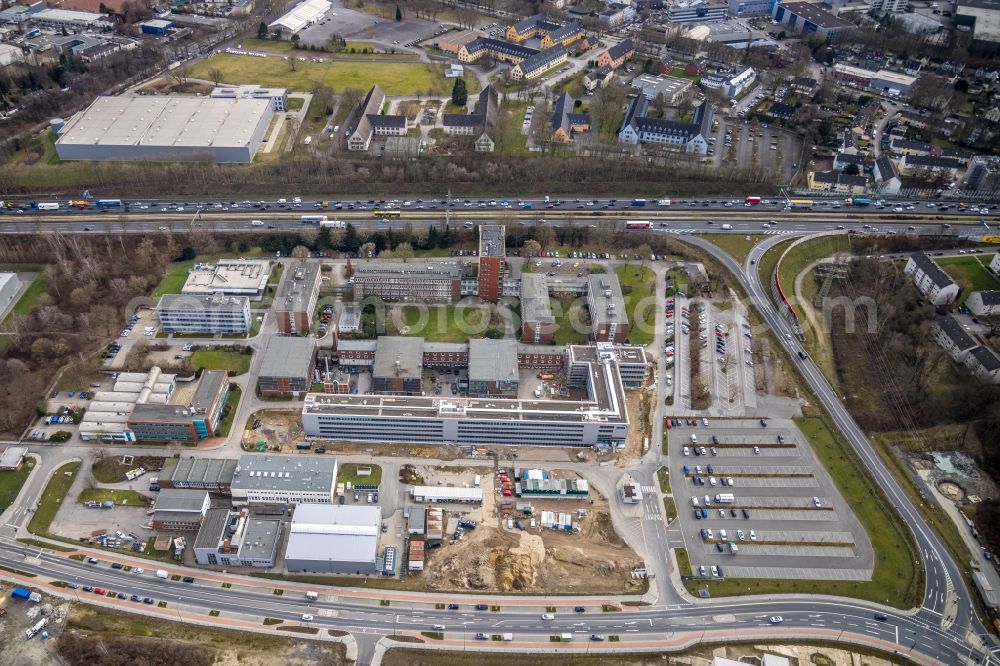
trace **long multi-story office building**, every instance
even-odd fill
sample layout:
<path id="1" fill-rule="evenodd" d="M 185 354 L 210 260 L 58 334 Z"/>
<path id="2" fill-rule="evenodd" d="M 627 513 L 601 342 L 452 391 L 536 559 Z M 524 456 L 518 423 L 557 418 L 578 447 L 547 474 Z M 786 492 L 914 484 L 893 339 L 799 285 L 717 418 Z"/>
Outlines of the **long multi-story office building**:
<path id="1" fill-rule="evenodd" d="M 156 305 L 161 328 L 165 333 L 245 334 L 249 331 L 251 320 L 249 298 L 245 296 L 228 296 L 219 294 L 207 296 L 182 294 L 164 294 Z"/>
<path id="2" fill-rule="evenodd" d="M 612 273 L 591 275 L 588 279 L 588 306 L 593 328 L 592 336 L 595 341 L 618 343 L 623 342 L 628 334 L 629 324 L 625 309 L 625 303 L 617 276 Z"/>
<path id="3" fill-rule="evenodd" d="M 299 262 L 290 268 L 275 297 L 273 306 L 279 332 L 284 335 L 295 335 L 309 331 L 312 314 L 315 310 L 319 294 L 320 264 L 315 262 Z"/>
<path id="4" fill-rule="evenodd" d="M 562 400 L 373 395 L 336 395 L 308 394 L 301 414 L 306 436 L 335 440 L 422 443 L 436 444 L 542 446 L 582 447 L 593 446 L 619 447 L 624 445 L 629 426 L 618 356 L 613 345 L 600 344 L 596 346 L 573 346 L 568 349 L 567 374 L 569 384 L 585 391 L 586 398 L 581 400 Z"/>
<path id="5" fill-rule="evenodd" d="M 315 365 L 315 339 L 311 337 L 270 337 L 266 346 L 258 375 L 258 390 L 263 397 L 298 397 L 309 391 L 312 384 Z"/>
<path id="6" fill-rule="evenodd" d="M 387 302 L 418 303 L 439 303 L 444 304 L 456 302 L 461 299 L 461 281 L 463 274 L 463 266 L 453 261 L 430 262 L 416 260 L 412 263 L 398 262 L 378 262 L 364 263 L 356 266 L 353 278 L 355 300 L 360 301 L 367 297 L 376 296 Z"/>
<path id="7" fill-rule="evenodd" d="M 548 292 L 548 283 L 545 275 L 533 273 L 523 273 L 521 279 L 521 293 L 520 297 L 522 321 L 521 326 L 521 339 L 526 342 L 538 344 L 550 344 L 554 337 L 557 327 Z"/>

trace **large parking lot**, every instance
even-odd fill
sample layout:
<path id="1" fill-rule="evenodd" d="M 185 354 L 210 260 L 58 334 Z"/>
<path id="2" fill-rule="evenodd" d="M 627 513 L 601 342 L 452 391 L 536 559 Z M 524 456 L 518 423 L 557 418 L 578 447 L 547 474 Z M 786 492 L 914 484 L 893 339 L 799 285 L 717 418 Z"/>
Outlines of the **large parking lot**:
<path id="1" fill-rule="evenodd" d="M 774 127 L 746 121 L 722 119 L 711 138 L 715 140 L 710 147 L 712 163 L 715 167 L 736 166 L 745 167 L 758 165 L 766 171 L 777 170 L 782 180 L 789 180 L 795 172 L 799 157 L 799 143 L 792 133 Z"/>
<path id="2" fill-rule="evenodd" d="M 437 23 L 404 14 L 404 20 L 400 22 L 394 21 L 392 16 L 383 17 L 343 7 L 342 2 L 336 1 L 321 21 L 299 32 L 302 43 L 318 45 L 327 45 L 334 34 L 349 40 L 375 41 L 384 45 L 409 45 L 443 32 Z"/>
<path id="3" fill-rule="evenodd" d="M 669 460 L 674 496 L 681 522 L 681 528 L 694 575 L 748 578 L 796 578 L 846 580 L 868 580 L 873 566 L 873 552 L 867 536 L 793 422 L 774 419 L 761 422 L 752 420 L 710 420 L 707 427 L 700 418 L 693 427 L 688 418 L 668 431 Z"/>

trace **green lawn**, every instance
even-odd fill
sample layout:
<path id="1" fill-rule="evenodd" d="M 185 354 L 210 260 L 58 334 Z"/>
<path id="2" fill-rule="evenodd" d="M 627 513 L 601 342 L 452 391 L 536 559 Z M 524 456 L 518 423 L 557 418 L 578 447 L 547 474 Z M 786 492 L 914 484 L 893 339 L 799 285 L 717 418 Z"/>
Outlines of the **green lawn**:
<path id="1" fill-rule="evenodd" d="M 588 340 L 587 319 L 584 304 L 581 299 L 574 298 L 564 299 L 552 298 L 551 303 L 555 315 L 556 331 L 554 337 L 554 344 L 561 345 L 585 344 Z"/>
<path id="2" fill-rule="evenodd" d="M 702 237 L 719 247 L 728 253 L 742 265 L 745 261 L 751 249 L 758 243 L 766 237 L 762 235 L 723 234 L 703 234 Z"/>
<path id="3" fill-rule="evenodd" d="M 191 361 L 196 369 L 225 370 L 232 376 L 240 375 L 248 371 L 251 363 L 252 355 L 231 351 L 211 349 L 199 349 L 192 353 Z"/>
<path id="4" fill-rule="evenodd" d="M 27 315 L 34 309 L 40 296 L 44 293 L 48 285 L 48 279 L 44 272 L 39 272 L 35 276 L 31 284 L 22 294 L 7 316 L 14 314 L 21 315 Z"/>
<path id="5" fill-rule="evenodd" d="M 105 488 L 86 488 L 79 493 L 78 502 L 83 503 L 91 501 L 101 502 L 106 501 L 113 501 L 116 505 L 133 506 L 151 506 L 152 500 L 132 490 L 109 489 Z"/>
<path id="6" fill-rule="evenodd" d="M 158 298 L 163 295 L 168 294 L 176 294 L 180 293 L 187 278 L 189 272 L 196 260 L 177 262 L 170 264 L 166 274 L 152 293 L 152 298 Z"/>
<path id="7" fill-rule="evenodd" d="M 969 293 L 975 291 L 1000 289 L 1000 282 L 987 269 L 980 256 L 960 256 L 958 257 L 947 257 L 936 259 L 936 263 L 950 275 L 962 289 L 961 303 L 968 298 Z"/>
<path id="8" fill-rule="evenodd" d="M 305 100 L 301 97 L 289 97 L 287 101 L 287 111 L 298 111 L 303 108 Z"/>
<path id="9" fill-rule="evenodd" d="M 346 463 L 337 469 L 337 481 L 341 483 L 351 482 L 353 484 L 380 485 L 382 474 L 382 468 L 376 464 L 364 464 Z M 358 467 L 371 467 L 371 474 L 367 476 L 358 476 L 357 471 Z"/>
<path id="10" fill-rule="evenodd" d="M 214 55 L 196 64 L 192 70 L 192 78 L 208 78 L 209 71 L 216 69 L 220 71 L 224 82 L 233 84 L 256 83 L 265 86 L 280 86 L 295 91 L 308 91 L 316 83 L 331 86 L 337 93 L 352 87 L 367 90 L 377 83 L 387 95 L 411 95 L 416 93 L 441 95 L 450 94 L 454 82 L 444 77 L 443 65 L 420 63 L 374 62 L 295 62 L 295 71 L 291 69 L 289 62 L 280 58 L 252 58 L 224 53 Z M 470 95 L 479 91 L 478 79 L 470 76 L 466 80 Z"/>
<path id="11" fill-rule="evenodd" d="M 28 525 L 28 529 L 31 533 L 45 535 L 48 529 L 77 474 L 81 466 L 81 462 L 71 462 L 60 467 L 54 472 L 45 489 Z"/>
<path id="12" fill-rule="evenodd" d="M 629 325 L 628 339 L 632 344 L 645 345 L 651 343 L 653 339 L 655 328 L 655 317 L 656 309 L 653 297 L 653 291 L 655 287 L 655 275 L 652 270 L 638 264 L 630 264 L 617 267 L 615 272 L 620 281 L 625 301 Z"/>
<path id="13" fill-rule="evenodd" d="M 844 442 L 828 428 L 824 419 L 816 417 L 796 418 L 796 424 L 809 440 L 819 460 L 830 474 L 842 496 L 848 499 L 852 509 L 871 540 L 875 555 L 875 566 L 872 580 L 867 582 L 811 580 L 754 579 L 727 578 L 719 581 L 695 579 L 684 581 L 689 592 L 707 586 L 713 596 L 735 596 L 749 594 L 799 593 L 824 594 L 859 598 L 900 608 L 910 608 L 920 602 L 924 585 L 924 571 L 915 566 L 916 554 L 895 520 L 895 514 L 886 506 L 882 495 Z"/>
<path id="14" fill-rule="evenodd" d="M 241 395 L 241 389 L 236 385 L 231 385 L 226 406 L 223 411 L 223 416 L 214 434 L 219 437 L 225 437 L 229 434 L 238 406 Z"/>
<path id="15" fill-rule="evenodd" d="M 444 342 L 461 343 L 475 337 L 484 337 L 490 330 L 503 330 L 503 325 L 491 320 L 491 309 L 486 306 L 458 307 L 449 305 L 428 307 L 404 306 L 395 308 L 387 314 L 386 325 L 389 335 L 423 336 L 428 342 Z"/>
<path id="16" fill-rule="evenodd" d="M 20 490 L 34 466 L 34 462 L 30 457 L 25 459 L 20 469 L 15 471 L 4 471 L 0 472 L 0 512 L 4 511 L 7 507 L 11 505 L 16 498 Z"/>

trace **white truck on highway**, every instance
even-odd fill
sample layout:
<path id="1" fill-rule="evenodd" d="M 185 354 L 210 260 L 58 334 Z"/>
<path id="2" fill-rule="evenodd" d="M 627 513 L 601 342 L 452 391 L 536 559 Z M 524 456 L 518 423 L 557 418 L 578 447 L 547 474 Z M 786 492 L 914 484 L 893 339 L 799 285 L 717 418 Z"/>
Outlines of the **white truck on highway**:
<path id="1" fill-rule="evenodd" d="M 732 230 L 733 228 L 732 224 L 725 223 L 727 224 L 721 224 L 721 229 L 724 230 Z"/>
<path id="2" fill-rule="evenodd" d="M 162 579 L 166 579 L 170 576 L 169 575 L 167 571 L 162 569 L 156 571 L 156 577 Z"/>
<path id="3" fill-rule="evenodd" d="M 310 600 L 314 601 L 318 600 L 319 596 L 317 592 L 311 591 L 307 591 L 305 594 L 306 598 Z"/>

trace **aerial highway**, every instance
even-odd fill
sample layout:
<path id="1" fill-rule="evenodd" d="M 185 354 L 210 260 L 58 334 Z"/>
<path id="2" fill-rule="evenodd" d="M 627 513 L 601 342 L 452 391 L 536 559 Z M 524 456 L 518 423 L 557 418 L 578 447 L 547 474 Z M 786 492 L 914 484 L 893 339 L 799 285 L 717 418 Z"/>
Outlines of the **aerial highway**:
<path id="1" fill-rule="evenodd" d="M 80 549 L 100 561 L 92 564 L 0 536 L 0 565 L 39 577 L 20 581 L 44 587 L 47 581 L 71 581 L 77 588 L 45 588 L 50 592 L 88 602 L 159 613 L 169 619 L 206 621 L 209 609 L 259 625 L 264 617 L 375 636 L 415 634 L 445 625 L 443 644 L 453 648 L 553 647 L 548 636 L 564 632 L 576 635 L 576 641 L 560 647 L 572 650 L 666 650 L 688 643 L 744 637 L 842 641 L 906 655 L 918 664 L 998 663 L 998 649 L 973 609 L 974 600 L 956 563 L 924 521 L 829 384 L 809 358 L 798 362 L 805 380 L 912 533 L 926 573 L 925 595 L 920 608 L 905 612 L 854 599 L 804 595 L 783 595 L 693 600 L 686 595 L 650 593 L 647 606 L 626 606 L 621 613 L 601 613 L 601 604 L 635 601 L 634 597 L 587 598 L 410 593 L 373 589 L 318 587 L 166 565 L 172 573 L 197 579 L 192 583 L 157 579 L 149 570 L 143 576 L 109 567 L 113 561 L 152 569 L 164 566 L 116 552 Z M 671 210 L 640 216 L 654 221 L 651 233 L 684 235 L 685 240 L 714 255 L 736 278 L 793 359 L 801 349 L 758 278 L 755 264 L 767 249 L 787 237 L 862 227 L 860 221 L 845 224 L 833 211 L 791 215 L 782 210 L 773 211 L 775 221 L 746 218 L 760 209 L 744 208 L 740 220 L 729 221 L 698 219 L 670 219 Z M 46 230 L 81 231 L 107 217 L 108 231 L 151 231 L 189 228 L 191 217 L 186 211 L 152 212 L 142 209 L 120 216 L 106 211 L 62 216 L 65 221 L 49 222 L 49 211 L 0 216 L 0 228 L 34 233 L 44 212 Z M 711 243 L 691 233 L 696 232 L 771 233 L 752 250 L 742 266 Z M 880 231 L 939 233 L 957 232 L 912 211 L 906 220 L 877 223 Z M 211 228 L 245 231 L 249 217 L 260 213 L 227 211 L 216 219 Z M 514 633 L 514 643 L 475 642 L 475 633 Z M 128 595 L 125 600 L 111 599 L 81 591 L 84 585 L 105 588 Z M 275 220 L 279 229 L 302 229 L 298 214 L 278 213 L 291 219 Z M 168 603 L 165 609 L 129 600 L 132 594 Z M 479 603 L 501 606 L 499 612 L 477 612 L 473 607 Z M 321 590 L 320 600 L 313 602 L 303 596 L 306 589 Z M 590 641 L 592 635 L 620 637 L 620 642 Z M 557 606 L 553 620 L 540 619 L 547 606 Z M 455 610 L 434 608 L 438 604 L 458 604 Z M 20 536 L 28 536 L 21 525 L 11 525 Z M 275 585 L 287 590 L 281 597 L 272 593 Z M 553 225 L 567 221 L 556 216 Z"/>
<path id="2" fill-rule="evenodd" d="M 263 617 L 353 632 L 373 632 L 380 635 L 418 634 L 443 624 L 446 641 L 473 639 L 476 633 L 513 633 L 516 645 L 549 644 L 549 635 L 572 632 L 577 642 L 563 647 L 570 649 L 609 650 L 664 649 L 679 639 L 724 641 L 738 634 L 742 637 L 822 639 L 851 642 L 901 654 L 923 664 L 971 664 L 970 656 L 981 657 L 960 632 L 942 630 L 934 618 L 917 613 L 899 612 L 855 600 L 804 596 L 746 597 L 670 605 L 627 606 L 619 613 L 601 613 L 601 603 L 622 601 L 608 598 L 504 596 L 410 593 L 381 590 L 344 590 L 192 570 L 132 559 L 122 553 L 94 552 L 99 561 L 93 564 L 3 538 L 0 542 L 0 565 L 80 587 L 49 590 L 66 597 L 123 609 L 138 608 L 160 613 L 167 619 L 206 618 L 208 610 L 219 610 L 231 617 L 260 621 Z M 150 569 L 140 575 L 109 567 L 111 562 L 166 568 L 173 574 L 194 576 L 194 583 L 158 579 Z M 166 602 L 164 610 L 125 599 L 111 599 L 80 589 L 85 585 Z M 474 610 L 479 603 L 501 606 L 499 612 Z M 593 636 L 620 636 L 618 643 L 592 641 Z M 551 620 L 540 619 L 548 605 L 558 608 Z M 502 648 L 512 644 L 486 642 L 471 647 Z M 321 590 L 317 601 L 305 598 L 305 590 Z M 455 609 L 435 609 L 440 603 L 457 605 Z M 272 592 L 276 585 L 287 591 L 279 597 Z M 381 606 L 381 599 L 389 599 L 392 606 Z M 221 588 L 223 582 L 233 583 L 232 588 Z M 884 620 L 874 618 L 884 612 Z"/>

